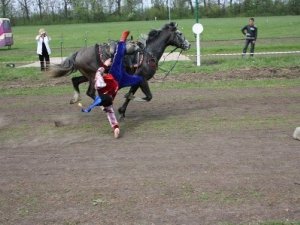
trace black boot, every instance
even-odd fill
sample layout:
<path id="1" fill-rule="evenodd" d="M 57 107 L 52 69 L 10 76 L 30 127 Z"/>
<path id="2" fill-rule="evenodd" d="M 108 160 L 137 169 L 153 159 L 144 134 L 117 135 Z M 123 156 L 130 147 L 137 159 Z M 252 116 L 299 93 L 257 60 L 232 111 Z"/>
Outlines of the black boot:
<path id="1" fill-rule="evenodd" d="M 46 71 L 48 71 L 50 67 L 50 61 L 46 61 Z"/>
<path id="2" fill-rule="evenodd" d="M 41 71 L 45 71 L 45 66 L 44 61 L 40 61 L 40 63 Z"/>

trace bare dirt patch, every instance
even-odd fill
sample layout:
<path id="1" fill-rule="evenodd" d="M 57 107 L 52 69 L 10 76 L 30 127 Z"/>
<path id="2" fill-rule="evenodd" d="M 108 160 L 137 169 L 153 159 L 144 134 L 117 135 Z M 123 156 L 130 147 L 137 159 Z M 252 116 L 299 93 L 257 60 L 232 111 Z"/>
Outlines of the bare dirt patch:
<path id="1" fill-rule="evenodd" d="M 147 103 L 133 102 L 129 107 L 126 120 L 121 123 L 122 138 L 114 140 L 104 114 L 100 109 L 83 115 L 77 106 L 68 105 L 70 95 L 52 96 L 34 96 L 0 97 L 1 122 L 0 133 L 0 224 L 122 224 L 126 225 L 175 224 L 246 224 L 272 220 L 287 221 L 300 221 L 300 185 L 299 142 L 291 137 L 295 127 L 299 126 L 300 116 L 299 87 L 283 87 L 281 88 L 235 88 L 223 90 L 179 89 L 155 90 L 153 102 Z M 121 92 L 116 101 L 116 107 L 122 103 Z M 54 121 L 61 121 L 64 125 L 56 127 Z M 90 100 L 84 97 L 83 103 L 88 104 Z"/>

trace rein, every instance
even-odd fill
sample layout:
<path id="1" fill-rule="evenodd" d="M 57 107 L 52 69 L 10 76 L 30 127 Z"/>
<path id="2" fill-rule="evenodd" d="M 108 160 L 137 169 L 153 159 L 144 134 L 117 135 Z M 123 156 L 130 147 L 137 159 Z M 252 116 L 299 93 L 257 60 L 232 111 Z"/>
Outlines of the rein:
<path id="1" fill-rule="evenodd" d="M 165 56 L 163 61 L 159 67 L 159 69 L 160 69 L 165 72 L 165 74 L 163 78 L 163 82 L 166 79 L 168 75 L 172 72 L 179 60 L 179 58 L 181 54 L 184 51 L 182 50 L 181 50 L 177 57 L 176 61 L 175 62 L 171 68 L 169 69 L 171 70 L 166 70 L 161 67 L 164 64 L 167 57 L 178 49 L 178 47 L 175 48 L 169 53 Z"/>

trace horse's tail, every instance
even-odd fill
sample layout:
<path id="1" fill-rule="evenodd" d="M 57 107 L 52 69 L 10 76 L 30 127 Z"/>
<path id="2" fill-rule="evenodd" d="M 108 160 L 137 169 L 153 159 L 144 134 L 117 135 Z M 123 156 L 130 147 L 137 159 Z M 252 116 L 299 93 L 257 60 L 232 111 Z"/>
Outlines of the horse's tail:
<path id="1" fill-rule="evenodd" d="M 56 65 L 52 67 L 50 73 L 52 77 L 60 77 L 69 75 L 72 73 L 77 71 L 77 69 L 75 63 L 76 57 L 78 53 L 79 52 L 77 52 L 72 55 L 64 60 L 61 64 Z"/>

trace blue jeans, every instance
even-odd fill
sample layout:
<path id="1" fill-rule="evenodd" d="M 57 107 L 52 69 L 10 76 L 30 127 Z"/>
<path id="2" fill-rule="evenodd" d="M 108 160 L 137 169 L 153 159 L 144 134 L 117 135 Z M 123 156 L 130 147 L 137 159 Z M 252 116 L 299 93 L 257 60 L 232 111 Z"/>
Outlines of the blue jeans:
<path id="1" fill-rule="evenodd" d="M 114 79 L 118 82 L 119 86 L 119 89 L 126 87 L 139 85 L 142 81 L 143 77 L 136 75 L 132 75 L 126 72 L 123 63 L 123 59 L 125 54 L 126 48 L 126 43 L 124 42 L 119 42 L 117 46 L 116 52 L 114 56 L 113 62 L 109 71 L 109 73 L 113 75 Z"/>

